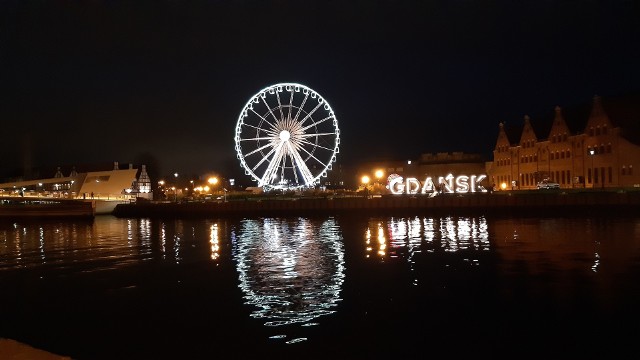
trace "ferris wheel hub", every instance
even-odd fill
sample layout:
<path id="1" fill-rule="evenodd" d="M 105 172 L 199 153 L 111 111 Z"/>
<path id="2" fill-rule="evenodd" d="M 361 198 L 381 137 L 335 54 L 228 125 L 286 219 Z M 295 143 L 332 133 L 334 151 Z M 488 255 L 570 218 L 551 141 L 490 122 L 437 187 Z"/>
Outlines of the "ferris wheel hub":
<path id="1" fill-rule="evenodd" d="M 291 135 L 289 131 L 285 130 L 281 131 L 279 136 L 280 138 L 280 140 L 285 141 L 289 140 Z"/>

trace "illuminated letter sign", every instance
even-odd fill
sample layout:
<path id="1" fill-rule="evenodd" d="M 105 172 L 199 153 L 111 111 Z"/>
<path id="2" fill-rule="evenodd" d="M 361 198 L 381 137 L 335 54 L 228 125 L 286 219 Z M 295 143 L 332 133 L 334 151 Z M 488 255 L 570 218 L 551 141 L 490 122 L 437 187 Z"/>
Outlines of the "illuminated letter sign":
<path id="1" fill-rule="evenodd" d="M 438 177 L 438 186 L 434 184 L 432 177 L 427 176 L 422 184 L 418 179 L 411 177 L 405 179 L 402 177 L 394 174 L 388 178 L 388 188 L 392 194 L 427 194 L 431 196 L 435 196 L 439 193 L 464 193 L 487 192 L 486 188 L 480 183 L 486 179 L 486 175 L 461 175 L 454 177 L 451 173 L 444 177 Z"/>

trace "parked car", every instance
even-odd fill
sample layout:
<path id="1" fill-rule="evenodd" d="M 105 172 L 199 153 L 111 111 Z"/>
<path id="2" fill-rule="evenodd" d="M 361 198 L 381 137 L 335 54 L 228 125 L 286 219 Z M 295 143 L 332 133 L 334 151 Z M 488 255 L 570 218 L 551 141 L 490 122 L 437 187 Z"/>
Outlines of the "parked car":
<path id="1" fill-rule="evenodd" d="M 538 183 L 537 186 L 538 189 L 556 189 L 560 188 L 560 185 L 557 183 L 545 180 Z"/>

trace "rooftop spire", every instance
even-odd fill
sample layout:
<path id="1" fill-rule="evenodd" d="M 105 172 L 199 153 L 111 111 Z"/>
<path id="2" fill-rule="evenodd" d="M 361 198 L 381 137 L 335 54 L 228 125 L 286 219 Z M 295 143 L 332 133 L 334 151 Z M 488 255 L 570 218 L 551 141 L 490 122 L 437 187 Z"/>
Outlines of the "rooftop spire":
<path id="1" fill-rule="evenodd" d="M 602 105 L 601 97 L 597 95 L 596 94 L 593 98 L 593 103 L 591 113 L 591 117 L 599 117 L 604 115 L 605 114 Z"/>

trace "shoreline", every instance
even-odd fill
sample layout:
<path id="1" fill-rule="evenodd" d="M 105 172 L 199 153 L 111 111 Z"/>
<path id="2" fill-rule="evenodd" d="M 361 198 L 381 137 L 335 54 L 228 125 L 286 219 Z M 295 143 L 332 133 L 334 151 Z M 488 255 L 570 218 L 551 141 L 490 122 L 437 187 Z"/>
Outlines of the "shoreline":
<path id="1" fill-rule="evenodd" d="M 609 191 L 587 192 L 543 191 L 545 192 L 512 192 L 469 194 L 448 194 L 431 197 L 416 195 L 386 195 L 379 197 L 367 198 L 361 197 L 305 198 L 233 200 L 225 202 L 156 203 L 152 202 L 140 202 L 116 205 L 112 215 L 119 217 L 143 217 L 182 218 L 220 216 L 254 216 L 326 214 L 363 213 L 378 215 L 431 214 L 436 215 L 448 214 L 453 215 L 546 215 L 561 216 L 620 213 L 640 213 L 640 191 L 618 192 Z"/>

